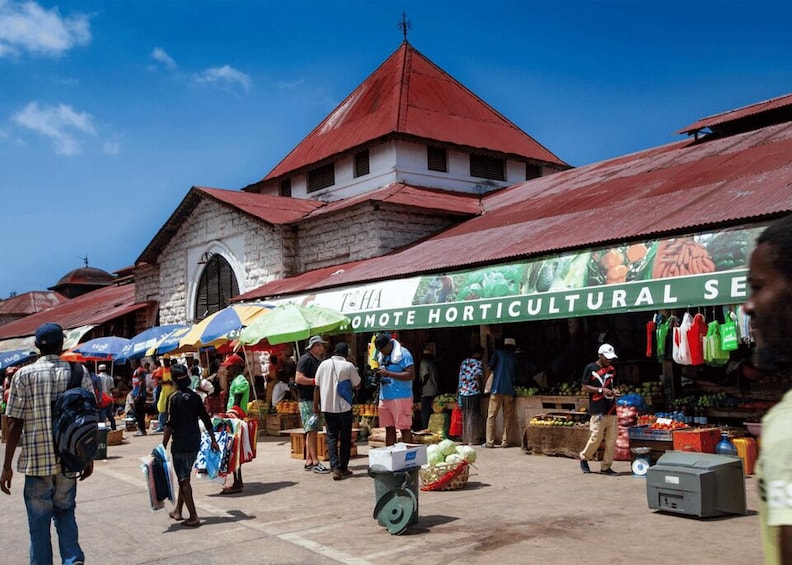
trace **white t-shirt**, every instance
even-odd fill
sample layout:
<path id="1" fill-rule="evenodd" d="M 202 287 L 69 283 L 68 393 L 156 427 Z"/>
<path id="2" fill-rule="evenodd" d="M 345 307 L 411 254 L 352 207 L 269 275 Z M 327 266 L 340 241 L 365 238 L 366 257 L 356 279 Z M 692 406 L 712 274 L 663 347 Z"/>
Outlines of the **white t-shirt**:
<path id="1" fill-rule="evenodd" d="M 289 391 L 289 384 L 279 381 L 273 386 L 272 404 L 273 406 L 284 400 L 287 395 Z"/>
<path id="2" fill-rule="evenodd" d="M 321 411 L 331 413 L 341 413 L 351 411 L 352 405 L 337 394 L 337 386 L 339 382 L 347 380 L 351 381 L 353 388 L 359 386 L 361 379 L 355 366 L 343 357 L 334 355 L 320 364 L 316 372 L 315 379 L 316 386 L 319 387 Z"/>

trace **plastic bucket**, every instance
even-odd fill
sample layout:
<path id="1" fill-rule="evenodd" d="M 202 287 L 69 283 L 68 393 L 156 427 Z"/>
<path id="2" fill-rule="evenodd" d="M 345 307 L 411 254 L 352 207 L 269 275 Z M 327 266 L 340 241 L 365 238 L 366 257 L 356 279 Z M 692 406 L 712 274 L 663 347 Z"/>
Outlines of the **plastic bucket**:
<path id="1" fill-rule="evenodd" d="M 100 425 L 97 431 L 97 448 L 96 452 L 94 456 L 94 460 L 107 459 L 107 450 L 108 428 Z"/>
<path id="2" fill-rule="evenodd" d="M 369 468 L 369 475 L 374 479 L 375 489 L 375 506 L 387 494 L 398 489 L 404 489 L 410 492 L 415 498 L 415 510 L 409 523 L 411 525 L 417 524 L 419 515 L 418 506 L 420 487 L 420 481 L 419 468 L 400 471 L 374 471 Z M 382 520 L 378 518 L 378 525 L 385 527 L 386 525 Z"/>

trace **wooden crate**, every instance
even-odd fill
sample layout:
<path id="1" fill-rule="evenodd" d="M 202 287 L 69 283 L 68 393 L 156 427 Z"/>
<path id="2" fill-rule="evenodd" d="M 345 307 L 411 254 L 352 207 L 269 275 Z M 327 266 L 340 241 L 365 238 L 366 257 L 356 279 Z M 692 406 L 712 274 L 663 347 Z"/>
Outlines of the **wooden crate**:
<path id="1" fill-rule="evenodd" d="M 320 461 L 329 461 L 329 454 L 327 448 L 326 434 L 323 430 L 317 433 L 317 456 Z M 350 457 L 354 457 L 358 456 L 358 452 L 356 443 L 358 430 L 354 429 L 352 436 L 352 443 L 350 453 Z M 340 449 L 340 442 L 339 440 L 337 449 Z"/>
<path id="2" fill-rule="evenodd" d="M 280 435 L 280 432 L 298 427 L 300 423 L 299 415 L 291 414 L 267 414 L 263 428 L 264 427 L 267 435 Z"/>
<path id="3" fill-rule="evenodd" d="M 123 437 L 124 430 L 120 429 L 112 430 L 108 431 L 107 441 L 107 445 L 110 446 L 121 445 Z"/>

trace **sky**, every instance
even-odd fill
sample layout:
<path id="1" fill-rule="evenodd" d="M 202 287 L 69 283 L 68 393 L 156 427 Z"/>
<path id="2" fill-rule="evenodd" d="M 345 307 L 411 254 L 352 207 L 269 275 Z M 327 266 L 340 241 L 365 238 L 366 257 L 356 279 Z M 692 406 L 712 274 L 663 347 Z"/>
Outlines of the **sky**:
<path id="1" fill-rule="evenodd" d="M 110 272 L 132 265 L 193 185 L 237 190 L 264 177 L 304 137 L 399 46 L 403 38 L 398 25 L 404 11 L 409 22 L 408 40 L 417 50 L 566 162 L 576 167 L 678 140 L 676 131 L 700 118 L 792 92 L 792 2 L 666 1 L 470 1 L 466 0 L 276 1 L 63 0 L 59 2 L 0 0 L 0 298 L 53 286 L 65 274 L 87 263 Z"/>

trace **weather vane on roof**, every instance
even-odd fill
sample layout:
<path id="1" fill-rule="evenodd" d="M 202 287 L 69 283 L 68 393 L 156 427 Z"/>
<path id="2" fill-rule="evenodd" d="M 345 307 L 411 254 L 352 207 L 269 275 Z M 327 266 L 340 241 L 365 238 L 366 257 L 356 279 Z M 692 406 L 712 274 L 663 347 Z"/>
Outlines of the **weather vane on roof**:
<path id="1" fill-rule="evenodd" d="M 402 16 L 402 20 L 396 26 L 401 30 L 403 34 L 404 42 L 407 42 L 407 32 L 411 27 L 411 23 L 406 19 L 406 15 L 403 10 Z"/>
<path id="2" fill-rule="evenodd" d="M 89 266 L 89 262 L 87 254 L 82 258 L 82 259 L 84 263 L 85 267 L 87 267 Z"/>

